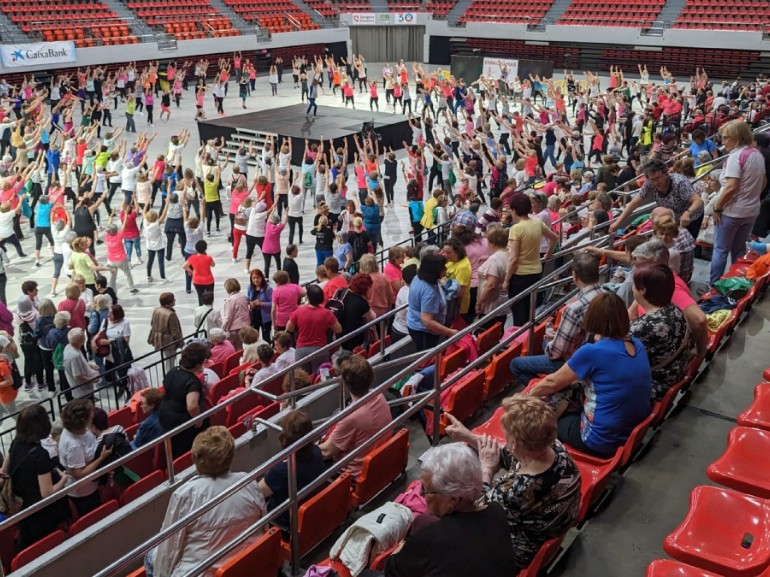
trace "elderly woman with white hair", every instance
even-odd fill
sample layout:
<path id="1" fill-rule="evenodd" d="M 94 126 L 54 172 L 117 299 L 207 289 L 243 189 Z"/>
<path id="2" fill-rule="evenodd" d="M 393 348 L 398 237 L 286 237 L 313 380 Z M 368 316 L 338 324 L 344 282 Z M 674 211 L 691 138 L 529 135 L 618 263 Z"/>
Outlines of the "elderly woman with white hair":
<path id="1" fill-rule="evenodd" d="M 96 381 L 100 374 L 99 370 L 96 364 L 87 360 L 83 351 L 86 340 L 86 334 L 84 330 L 79 328 L 71 328 L 67 335 L 69 344 L 64 348 L 63 357 L 64 371 L 72 392 L 72 396 L 76 399 L 91 398 L 93 394 Z"/>
<path id="2" fill-rule="evenodd" d="M 386 577 L 478 577 L 509 576 L 516 566 L 505 511 L 498 503 L 480 504 L 479 500 L 483 494 L 482 470 L 478 455 L 464 443 L 450 443 L 430 449 L 423 457 L 421 471 L 421 493 L 426 500 L 428 511 L 437 520 L 425 526 L 431 516 L 419 516 L 401 549 L 387 560 L 385 571 Z"/>
<path id="3" fill-rule="evenodd" d="M 127 280 L 131 295 L 139 292 L 135 287 L 124 243 L 124 226 L 127 213 L 124 213 L 123 221 L 120 227 L 112 221 L 114 211 L 110 216 L 109 222 L 105 228 L 105 236 L 104 240 L 107 248 L 107 265 L 110 269 L 110 286 L 116 291 L 116 283 L 117 271 L 120 270 L 125 276 Z"/>
<path id="4" fill-rule="evenodd" d="M 228 333 L 224 330 L 220 328 L 212 328 L 209 332 L 208 339 L 211 344 L 210 350 L 211 354 L 204 366 L 209 367 L 227 359 L 228 357 L 236 352 L 234 345 L 228 338 Z"/>

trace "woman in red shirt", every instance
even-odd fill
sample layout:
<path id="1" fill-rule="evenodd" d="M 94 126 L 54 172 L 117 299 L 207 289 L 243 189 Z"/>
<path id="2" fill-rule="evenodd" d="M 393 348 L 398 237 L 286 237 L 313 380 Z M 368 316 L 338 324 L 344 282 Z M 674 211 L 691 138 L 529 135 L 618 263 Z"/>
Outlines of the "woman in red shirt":
<path id="1" fill-rule="evenodd" d="M 342 327 L 332 312 L 322 306 L 324 299 L 323 289 L 314 284 L 307 287 L 307 294 L 308 304 L 299 307 L 292 313 L 286 326 L 286 330 L 291 333 L 296 333 L 295 359 L 299 360 L 315 352 L 329 343 L 328 331 L 338 334 L 342 332 Z M 329 362 L 329 354 L 315 358 L 302 368 L 313 374 L 322 363 Z"/>
<path id="2" fill-rule="evenodd" d="M 197 293 L 199 306 L 203 306 L 202 295 L 206 292 L 213 292 L 215 283 L 212 269 L 215 265 L 213 258 L 206 254 L 207 249 L 207 245 L 206 241 L 200 240 L 195 244 L 196 253 L 188 258 L 183 267 L 186 272 L 192 276 L 192 281 Z"/>

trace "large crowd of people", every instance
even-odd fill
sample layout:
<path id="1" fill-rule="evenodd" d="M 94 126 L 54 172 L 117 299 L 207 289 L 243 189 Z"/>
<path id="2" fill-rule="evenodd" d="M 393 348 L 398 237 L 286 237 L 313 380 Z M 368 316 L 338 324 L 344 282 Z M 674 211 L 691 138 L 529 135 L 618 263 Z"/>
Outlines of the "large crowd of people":
<path id="1" fill-rule="evenodd" d="M 376 76 L 363 57 L 293 59 L 294 87 L 316 115 L 319 101 L 336 96 L 355 108 L 356 87 L 379 110 L 379 86 L 385 91 L 384 107 L 408 116 L 413 135 L 400 162 L 368 134 L 343 145 L 306 142 L 301 167 L 291 166 L 292 142 L 273 140 L 228 154 L 222 141 L 201 142 L 190 165 L 182 160 L 192 135 L 184 129 L 159 147 L 155 133 L 137 132 L 135 116 L 143 110 L 148 128 L 170 116 L 190 84 L 199 120 L 205 118 L 205 95 L 212 94 L 218 114 L 224 115 L 228 84 L 235 79 L 245 109 L 256 83 L 255 65 L 237 54 L 213 67 L 204 60 L 193 66 L 128 65 L 111 74 L 100 66 L 57 75 L 43 86 L 30 77 L 17 87 L 0 81 L 0 405 L 16 422 L 16 438 L 2 466 L 25 508 L 109 463 L 113 451 L 99 439 L 122 428 L 95 425 L 95 395 L 106 383 L 124 394 L 132 361 L 131 313 L 118 303 L 122 290 L 137 294 L 153 283 L 170 284 L 165 267 L 175 259 L 186 275 L 185 293 L 197 301 L 194 322 L 207 336 L 186 344 L 175 302 L 183 287 L 165 287 L 152 314 L 148 345 L 163 352 L 163 391 L 143 390 L 140 401 L 147 417 L 132 443 L 138 447 L 201 414 L 217 375 L 210 369 L 238 354 L 241 363 L 260 363 L 243 385 L 255 387 L 311 355 L 283 386 L 298 388 L 332 360 L 354 404 L 374 386 L 373 369 L 358 351 L 377 340 L 410 338 L 416 351 L 429 351 L 467 325 L 526 324 L 534 315 L 528 296 L 498 310 L 542 279 L 556 249 L 574 247 L 570 283 L 578 292 L 544 339 L 542 355 L 515 357 L 510 366 L 512 380 L 527 390 L 503 401 L 506 444 L 473 434 L 449 414 L 448 434 L 459 442 L 432 449 L 422 462 L 421 483 L 428 510 L 384 572 L 396 576 L 502 574 L 527 565 L 546 540 L 560 534 L 575 521 L 581 491 L 578 470 L 562 443 L 598 457 L 612 456 L 668 389 L 682 378 L 692 356 L 705 354 L 708 338 L 706 316 L 690 294 L 696 243 L 713 245 L 709 283 L 713 285 L 753 240 L 765 239 L 770 225 L 767 170 L 770 165 L 770 138 L 751 132 L 770 113 L 770 81 L 712 84 L 701 69 L 683 86 L 664 70 L 659 84 L 641 67 L 638 81 L 613 68 L 607 88 L 595 74 L 557 78 L 482 77 L 469 83 L 444 71 L 387 63 Z M 183 542 L 167 541 L 147 557 L 148 574 L 163 576 L 185 573 L 241 529 L 242 511 L 250 511 L 247 525 L 288 496 L 284 467 L 206 515 Z M 203 423 L 172 438 L 173 457 L 190 452 L 201 477 L 174 492 L 164 523 L 165 527 L 242 478 L 230 471 L 234 443 L 226 430 Z M 300 488 L 389 424 L 392 416 L 383 396 L 363 404 L 298 459 Z M 41 299 L 39 283 L 7 268 L 24 259 L 25 226 L 35 237 L 33 266 L 52 269 L 50 291 Z M 17 546 L 24 547 L 52 531 L 68 511 L 50 509 L 23 520 Z M 19 412 L 15 402 L 20 387 L 40 395 L 62 391 L 68 400 L 56 424 L 33 402 Z M 387 248 L 380 229 L 388 211 L 406 209 L 414 243 Z M 220 276 L 210 248 L 225 245 L 236 263 L 246 245 L 243 277 Z M 307 414 L 297 411 L 283 418 L 282 445 L 287 446 L 313 429 Z M 96 482 L 68 493 L 81 515 L 100 504 Z M 595 236 L 637 230 L 618 251 L 591 245 Z M 313 234 L 316 269 L 299 271 L 297 255 L 306 249 Z M 610 283 L 600 284 L 600 261 L 607 258 L 620 265 Z M 346 338 L 336 359 L 316 353 L 336 338 Z M 5 294 L 8 279 L 21 288 L 21 297 L 9 306 Z M 277 67 L 267 77 L 273 95 L 284 89 Z M 113 128 L 111 112 L 124 108 L 126 127 Z M 653 201 L 653 214 L 631 220 L 635 210 Z M 134 263 L 146 267 L 146 283 L 134 278 Z M 361 458 L 348 462 L 347 472 L 360 473 Z M 152 118 L 155 97 L 161 98 L 161 115 Z M 718 170 L 709 164 L 722 154 L 728 157 Z M 258 248 L 265 266 L 252 266 Z M 309 232 L 302 220 L 314 213 Z"/>

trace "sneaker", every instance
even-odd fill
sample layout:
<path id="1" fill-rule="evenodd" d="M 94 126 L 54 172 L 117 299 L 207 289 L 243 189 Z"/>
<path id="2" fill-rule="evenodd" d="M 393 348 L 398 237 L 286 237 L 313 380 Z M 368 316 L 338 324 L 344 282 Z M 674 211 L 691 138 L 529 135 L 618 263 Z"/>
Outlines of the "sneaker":
<path id="1" fill-rule="evenodd" d="M 191 289 L 187 289 L 186 292 L 188 294 L 192 294 L 192 290 Z"/>
<path id="2" fill-rule="evenodd" d="M 56 298 L 58 293 L 54 291 L 53 291 L 47 295 L 47 298 L 54 299 L 52 298 Z"/>
<path id="3" fill-rule="evenodd" d="M 236 258 L 232 258 L 231 260 L 234 264 L 235 262 L 236 264 L 237 260 Z"/>
<path id="4" fill-rule="evenodd" d="M 143 265 L 144 263 L 142 259 L 141 258 L 136 262 L 140 265 Z"/>
<path id="5" fill-rule="evenodd" d="M 140 291 L 136 288 L 131 288 L 129 292 L 132 294 L 135 294 L 139 292 Z"/>
<path id="6" fill-rule="evenodd" d="M 28 393 L 32 392 L 35 389 L 35 385 L 32 383 L 26 383 L 24 386 L 24 391 Z"/>
<path id="7" fill-rule="evenodd" d="M 153 277 L 149 276 L 147 278 L 147 282 L 150 283 L 154 282 L 153 281 Z"/>
<path id="8" fill-rule="evenodd" d="M 168 284 L 172 281 L 171 280 L 166 278 L 162 278 L 161 281 L 164 284 Z"/>
<path id="9" fill-rule="evenodd" d="M 41 267 L 42 265 L 39 260 L 36 260 L 35 262 L 35 266 L 37 267 Z"/>

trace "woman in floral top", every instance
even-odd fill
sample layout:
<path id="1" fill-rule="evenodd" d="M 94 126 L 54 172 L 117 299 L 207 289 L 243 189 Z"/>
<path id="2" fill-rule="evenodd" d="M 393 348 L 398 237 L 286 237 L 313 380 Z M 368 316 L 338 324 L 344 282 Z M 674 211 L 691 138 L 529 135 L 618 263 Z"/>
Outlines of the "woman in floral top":
<path id="1" fill-rule="evenodd" d="M 451 415 L 447 414 L 452 424 L 446 430 L 451 437 L 478 447 L 482 468 L 486 502 L 498 502 L 506 510 L 517 569 L 526 568 L 546 541 L 564 534 L 576 522 L 580 504 L 580 474 L 572 458 L 556 439 L 557 421 L 554 411 L 538 398 L 522 395 L 515 395 L 503 400 L 502 428 L 505 434 L 505 445 L 501 445 L 500 439 L 473 434 Z"/>
<path id="2" fill-rule="evenodd" d="M 681 310 L 671 302 L 675 287 L 675 281 L 672 269 L 663 263 L 634 268 L 633 283 L 633 292 L 636 303 L 631 306 L 632 315 L 642 308 L 644 315 L 632 322 L 630 332 L 643 343 L 647 353 L 652 373 L 652 403 L 656 402 L 662 398 L 670 387 L 683 379 L 686 373 L 693 341 L 686 319 Z"/>

